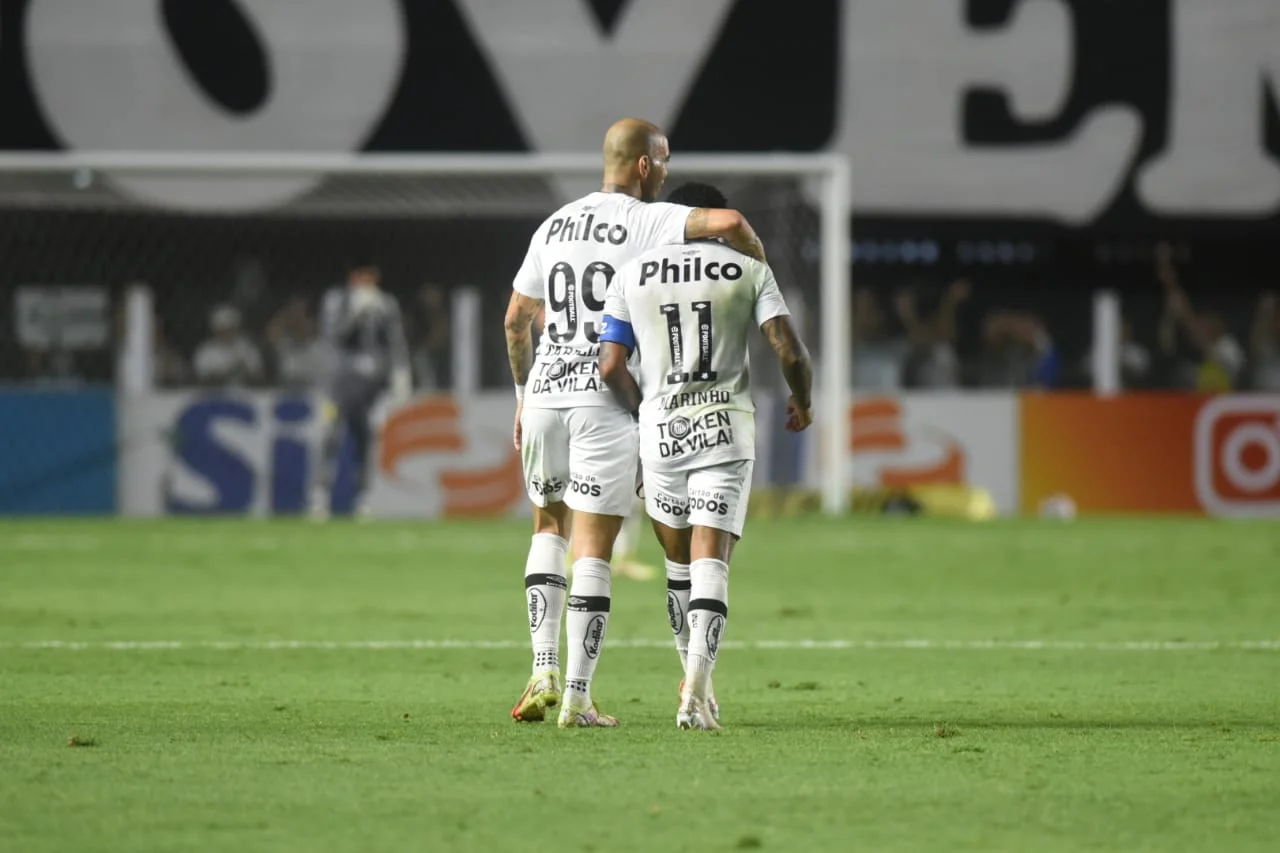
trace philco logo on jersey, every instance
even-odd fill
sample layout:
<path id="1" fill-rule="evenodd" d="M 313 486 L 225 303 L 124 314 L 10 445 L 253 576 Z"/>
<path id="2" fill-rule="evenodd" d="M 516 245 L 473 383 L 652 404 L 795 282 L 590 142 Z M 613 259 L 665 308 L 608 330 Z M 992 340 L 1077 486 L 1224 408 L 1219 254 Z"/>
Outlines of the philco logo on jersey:
<path id="1" fill-rule="evenodd" d="M 581 213 L 575 217 L 559 217 L 551 221 L 545 240 L 546 245 L 558 236 L 558 242 L 587 242 L 608 243 L 614 245 L 622 245 L 627 241 L 628 232 L 625 226 L 620 224 L 615 225 L 604 221 L 595 222 L 595 212 Z"/>
<path id="2" fill-rule="evenodd" d="M 735 281 L 742 277 L 743 269 L 739 264 L 732 262 L 721 264 L 718 260 L 704 264 L 700 255 L 675 263 L 666 258 L 659 261 L 649 261 L 642 264 L 639 286 L 645 286 L 649 279 L 658 276 L 660 283 L 687 283 L 704 279 L 714 281 L 726 280 Z"/>
<path id="3" fill-rule="evenodd" d="M 686 453 L 705 451 L 732 444 L 734 439 L 729 411 L 717 411 L 692 419 L 679 415 L 664 423 L 657 424 L 659 435 L 659 451 L 662 458 L 682 456 Z"/>

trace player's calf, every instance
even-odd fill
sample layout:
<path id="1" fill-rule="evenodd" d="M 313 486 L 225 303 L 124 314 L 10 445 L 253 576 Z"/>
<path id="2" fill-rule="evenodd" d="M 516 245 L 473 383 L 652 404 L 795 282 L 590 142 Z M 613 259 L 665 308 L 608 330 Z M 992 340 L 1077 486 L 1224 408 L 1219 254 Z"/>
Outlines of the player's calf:
<path id="1" fill-rule="evenodd" d="M 534 506 L 535 533 L 532 538 L 526 562 L 524 584 L 533 659 L 530 681 L 511 713 L 513 720 L 526 722 L 539 721 L 545 718 L 547 709 L 558 705 L 561 697 L 559 643 L 566 596 L 565 559 L 567 544 L 563 534 L 568 532 L 568 510 L 563 503 L 554 503 L 544 507 Z"/>
<path id="2" fill-rule="evenodd" d="M 728 618 L 728 563 L 719 559 L 705 557 L 693 560 L 690 567 L 691 583 L 690 601 L 688 606 L 689 642 L 685 683 L 682 699 L 694 699 L 701 703 L 708 703 L 710 696 L 711 676 Z"/>
<path id="3" fill-rule="evenodd" d="M 577 511 L 574 515 L 574 559 L 566 620 L 567 650 L 565 712 L 574 708 L 576 712 L 592 707 L 590 685 L 603 650 L 611 605 L 611 571 L 609 563 L 621 518 Z"/>

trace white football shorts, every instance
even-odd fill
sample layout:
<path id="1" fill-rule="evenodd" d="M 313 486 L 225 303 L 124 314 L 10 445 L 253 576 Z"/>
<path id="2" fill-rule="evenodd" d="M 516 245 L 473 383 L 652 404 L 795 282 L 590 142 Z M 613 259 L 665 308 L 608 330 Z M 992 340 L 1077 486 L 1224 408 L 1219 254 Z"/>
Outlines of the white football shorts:
<path id="1" fill-rule="evenodd" d="M 644 470 L 644 496 L 647 514 L 658 522 L 674 529 L 702 526 L 722 530 L 741 538 L 745 522 L 752 478 L 753 460 L 738 460 L 704 468 L 670 472 Z"/>
<path id="2" fill-rule="evenodd" d="M 522 415 L 522 460 L 526 487 L 530 500 L 540 508 L 563 500 L 572 510 L 619 517 L 630 516 L 635 499 L 636 471 L 638 463 L 638 435 L 636 421 L 623 410 L 603 405 L 560 409 L 524 409 Z"/>

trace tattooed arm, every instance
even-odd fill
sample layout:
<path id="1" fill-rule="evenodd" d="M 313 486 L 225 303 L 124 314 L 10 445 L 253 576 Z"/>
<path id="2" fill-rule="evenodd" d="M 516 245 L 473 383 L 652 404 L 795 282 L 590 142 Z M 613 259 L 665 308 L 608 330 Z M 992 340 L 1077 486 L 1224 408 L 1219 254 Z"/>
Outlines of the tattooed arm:
<path id="1" fill-rule="evenodd" d="M 785 379 L 791 391 L 791 397 L 788 407 L 787 428 L 792 431 L 802 431 L 812 422 L 811 398 L 813 375 L 812 365 L 808 351 L 798 336 L 789 315 L 779 315 L 768 320 L 760 327 L 778 358 Z"/>
<path id="2" fill-rule="evenodd" d="M 736 250 L 763 263 L 767 262 L 763 245 L 744 215 L 735 210 L 723 209 L 695 208 L 688 217 L 685 228 L 685 241 L 712 238 L 719 238 Z"/>
<path id="3" fill-rule="evenodd" d="M 534 299 L 517 292 L 513 292 L 507 311 L 504 324 L 510 366 L 514 383 L 519 388 L 523 388 L 528 380 L 533 361 L 532 325 L 542 308 L 542 301 Z"/>
<path id="4" fill-rule="evenodd" d="M 518 292 L 513 292 L 506 314 L 504 324 L 510 366 L 517 395 L 517 405 L 513 433 L 513 444 L 518 451 L 522 444 L 522 414 L 524 389 L 529 377 L 533 362 L 532 325 L 542 308 L 542 300 L 534 299 Z"/>

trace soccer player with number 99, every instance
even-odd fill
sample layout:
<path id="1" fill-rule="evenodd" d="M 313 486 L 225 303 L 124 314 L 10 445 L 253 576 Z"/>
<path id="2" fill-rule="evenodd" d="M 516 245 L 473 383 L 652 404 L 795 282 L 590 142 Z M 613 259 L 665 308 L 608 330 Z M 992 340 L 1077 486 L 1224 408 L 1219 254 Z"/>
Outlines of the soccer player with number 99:
<path id="1" fill-rule="evenodd" d="M 515 279 L 504 326 L 517 400 L 514 441 L 521 453 L 528 495 L 533 505 L 534 533 L 525 568 L 525 584 L 534 672 L 511 714 L 516 721 L 539 721 L 558 704 L 560 727 L 616 727 L 615 718 L 600 713 L 591 697 L 590 684 L 603 647 L 610 607 L 612 548 L 624 517 L 631 511 L 636 477 L 638 440 L 634 418 L 619 406 L 598 374 L 599 336 L 606 295 L 617 269 L 642 252 L 660 245 L 716 237 L 763 261 L 765 251 L 745 218 L 737 211 L 654 202 L 666 179 L 669 145 L 661 130 L 649 122 L 627 118 L 612 125 L 604 140 L 603 188 L 561 207 L 537 228 Z M 567 593 L 568 660 L 562 689 L 559 661 L 559 637 Z M 545 307 L 545 329 L 534 357 L 531 322 Z M 572 527 L 573 587 L 567 590 L 565 554 Z"/>

